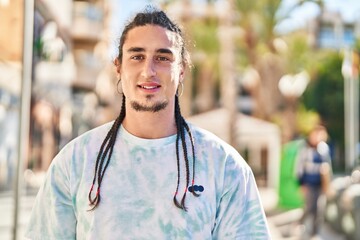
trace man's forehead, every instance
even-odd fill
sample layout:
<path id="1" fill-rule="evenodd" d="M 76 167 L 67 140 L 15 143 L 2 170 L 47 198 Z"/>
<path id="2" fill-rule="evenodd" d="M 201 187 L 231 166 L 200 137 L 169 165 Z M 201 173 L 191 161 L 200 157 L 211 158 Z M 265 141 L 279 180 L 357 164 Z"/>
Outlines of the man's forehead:
<path id="1" fill-rule="evenodd" d="M 171 51 L 175 51 L 179 49 L 179 45 L 177 37 L 177 34 L 167 29 L 160 26 L 154 25 L 146 25 L 142 26 L 136 27 L 130 30 L 127 35 L 126 39 L 124 43 L 125 51 L 129 48 L 136 47 L 147 49 L 154 49 L 152 50 L 161 49 L 171 49 Z"/>

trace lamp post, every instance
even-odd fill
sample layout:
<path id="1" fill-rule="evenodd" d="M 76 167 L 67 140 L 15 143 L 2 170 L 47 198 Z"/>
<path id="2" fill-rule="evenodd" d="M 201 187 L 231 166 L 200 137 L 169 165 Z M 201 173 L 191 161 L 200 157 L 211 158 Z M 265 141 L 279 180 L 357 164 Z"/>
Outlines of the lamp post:
<path id="1" fill-rule="evenodd" d="M 354 168 L 357 163 L 358 154 L 357 145 L 359 141 L 359 99 L 359 90 L 358 67 L 358 62 L 359 64 L 358 56 L 353 50 L 347 49 L 344 53 L 344 57 L 341 70 L 344 80 L 344 123 L 345 133 L 345 170 L 349 172 Z"/>

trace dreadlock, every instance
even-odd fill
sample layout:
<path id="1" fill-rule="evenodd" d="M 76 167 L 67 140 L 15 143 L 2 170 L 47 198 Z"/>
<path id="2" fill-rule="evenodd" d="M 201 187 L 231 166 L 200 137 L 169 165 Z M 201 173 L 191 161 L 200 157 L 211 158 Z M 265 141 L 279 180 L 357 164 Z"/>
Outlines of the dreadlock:
<path id="1" fill-rule="evenodd" d="M 97 207 L 100 201 L 100 188 L 104 174 L 109 164 L 115 143 L 118 130 L 125 117 L 126 113 L 126 109 L 125 104 L 126 99 L 123 94 L 121 111 L 119 115 L 114 122 L 112 126 L 106 136 L 100 148 L 96 161 L 94 175 L 91 187 L 88 195 L 89 203 L 92 208 L 91 210 Z M 97 189 L 96 194 L 94 198 L 92 196 L 92 192 L 95 185 L 97 180 Z M 104 167 L 103 166 L 106 156 L 108 156 Z"/>
<path id="2" fill-rule="evenodd" d="M 191 191 L 189 190 L 194 196 L 200 196 L 194 191 L 195 167 L 195 152 L 193 136 L 188 125 L 182 116 L 180 110 L 178 96 L 175 96 L 175 121 L 177 130 L 176 145 L 177 175 L 177 184 L 173 200 L 175 206 L 186 211 L 185 200 L 186 199 L 187 187 L 190 183 L 190 178 L 189 161 L 186 140 L 186 134 L 188 135 L 191 144 L 192 158 L 192 172 Z M 101 199 L 100 190 L 101 184 L 106 170 L 110 162 L 118 131 L 126 115 L 126 110 L 125 106 L 126 98 L 123 94 L 121 111 L 106 136 L 101 146 L 96 160 L 93 181 L 88 196 L 91 211 L 97 207 Z M 180 28 L 170 20 L 164 12 L 148 7 L 144 12 L 138 13 L 135 17 L 124 29 L 120 39 L 118 60 L 121 64 L 123 53 L 122 49 L 128 33 L 133 28 L 146 25 L 157 25 L 176 33 L 176 43 L 181 50 L 181 57 L 184 65 L 190 65 L 189 55 L 185 47 L 185 42 Z M 186 183 L 186 187 L 179 203 L 177 196 L 180 184 L 180 156 L 179 151 L 180 140 L 182 147 L 185 165 Z M 96 185 L 97 189 L 96 193 L 94 198 L 92 193 Z"/>
<path id="3" fill-rule="evenodd" d="M 192 176 L 191 189 L 195 189 L 194 188 L 195 170 L 195 158 L 194 141 L 189 127 L 185 120 L 182 116 L 180 111 L 180 107 L 179 103 L 178 96 L 175 96 L 175 120 L 177 129 L 176 148 L 177 170 L 178 170 L 177 179 L 177 185 L 175 193 L 173 199 L 174 204 L 178 207 L 186 211 L 185 201 L 187 190 L 187 186 L 189 186 L 190 173 L 189 172 L 189 161 L 188 157 L 187 150 L 185 135 L 185 131 L 188 133 L 190 140 L 192 148 L 192 154 L 193 158 L 192 165 Z M 180 166 L 179 149 L 179 145 L 180 139 L 183 149 L 183 153 L 185 162 L 186 178 L 186 186 L 180 203 L 178 202 L 177 197 L 178 192 L 180 183 Z M 198 197 L 199 195 L 192 190 L 192 194 Z"/>

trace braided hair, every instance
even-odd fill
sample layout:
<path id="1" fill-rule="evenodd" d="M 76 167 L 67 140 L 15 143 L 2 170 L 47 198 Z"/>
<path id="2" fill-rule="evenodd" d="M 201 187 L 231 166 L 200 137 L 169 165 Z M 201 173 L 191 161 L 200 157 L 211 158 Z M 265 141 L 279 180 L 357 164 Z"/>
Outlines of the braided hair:
<path id="1" fill-rule="evenodd" d="M 187 187 L 190 183 L 190 176 L 188 152 L 186 141 L 186 135 L 189 137 L 191 145 L 192 158 L 192 175 L 191 186 L 189 190 L 195 197 L 200 196 L 194 191 L 195 167 L 195 157 L 194 140 L 190 128 L 181 114 L 178 96 L 176 94 L 175 99 L 175 110 L 174 112 L 177 131 L 176 144 L 177 178 L 177 184 L 173 199 L 175 206 L 186 211 L 185 200 L 186 199 Z M 106 136 L 101 146 L 96 160 L 93 181 L 88 196 L 90 206 L 92 211 L 98 206 L 101 198 L 100 189 L 105 172 L 110 162 L 116 140 L 117 133 L 126 115 L 126 106 L 125 108 L 126 98 L 123 94 L 121 111 Z M 135 17 L 124 29 L 120 39 L 118 60 L 121 64 L 123 53 L 122 49 L 128 33 L 133 28 L 146 25 L 157 25 L 176 33 L 176 43 L 181 50 L 181 57 L 184 65 L 190 65 L 189 55 L 186 49 L 184 38 L 180 29 L 177 25 L 170 20 L 164 12 L 153 8 L 147 8 L 144 12 L 138 13 Z M 178 197 L 180 182 L 180 161 L 179 146 L 181 141 L 181 147 L 182 147 L 185 164 L 186 184 L 186 188 L 179 202 Z M 95 186 L 97 186 L 95 197 L 93 197 L 93 191 Z"/>

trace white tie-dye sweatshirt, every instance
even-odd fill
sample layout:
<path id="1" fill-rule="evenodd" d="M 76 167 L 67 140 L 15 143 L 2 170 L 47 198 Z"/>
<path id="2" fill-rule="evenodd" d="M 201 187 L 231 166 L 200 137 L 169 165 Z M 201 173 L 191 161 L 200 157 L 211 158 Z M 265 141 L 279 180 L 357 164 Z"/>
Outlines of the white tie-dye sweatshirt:
<path id="1" fill-rule="evenodd" d="M 270 239 L 266 220 L 252 171 L 236 150 L 212 134 L 190 124 L 195 144 L 195 184 L 200 195 L 196 197 L 187 191 L 186 203 L 187 211 L 181 210 L 174 205 L 173 198 L 177 186 L 176 135 L 158 139 L 144 139 L 131 135 L 121 125 L 117 138 L 112 157 L 101 184 L 101 201 L 96 209 L 89 211 L 88 193 L 92 184 L 96 159 L 100 147 L 112 123 L 108 123 L 92 130 L 77 138 L 64 147 L 54 159 L 48 171 L 46 179 L 38 194 L 35 202 L 26 234 L 27 238 L 35 240 L 46 239 L 102 239 L 106 240 L 117 239 L 201 239 Z M 186 185 L 185 168 L 181 144 L 180 145 L 180 183 L 178 201 L 180 201 Z M 192 155 L 190 141 L 187 141 L 190 171 L 192 177 Z"/>

